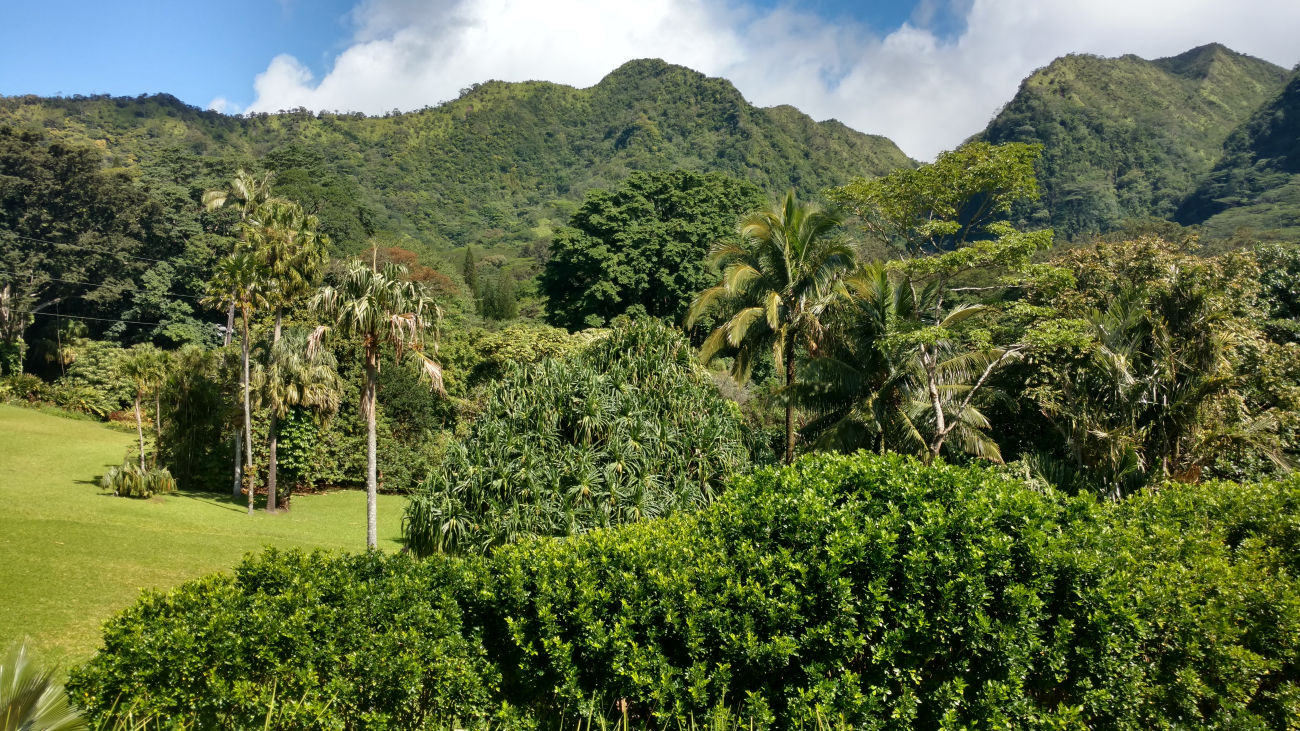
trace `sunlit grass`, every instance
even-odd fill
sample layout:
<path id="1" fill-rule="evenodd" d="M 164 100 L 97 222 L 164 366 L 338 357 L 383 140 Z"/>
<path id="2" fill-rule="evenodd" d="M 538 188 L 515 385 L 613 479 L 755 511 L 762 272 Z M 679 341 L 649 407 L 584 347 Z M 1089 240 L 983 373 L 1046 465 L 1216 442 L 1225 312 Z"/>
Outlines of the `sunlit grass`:
<path id="1" fill-rule="evenodd" d="M 123 460 L 135 436 L 97 423 L 64 418 L 35 410 L 0 404 L 0 588 L 0 647 L 28 635 L 36 656 L 64 666 L 86 660 L 98 646 L 100 623 L 133 601 L 141 588 L 166 588 L 209 572 L 231 569 L 245 553 L 267 546 L 365 550 L 365 493 L 358 491 L 294 496 L 292 512 L 246 516 L 246 507 L 221 494 L 183 492 L 147 500 L 120 499 L 99 489 L 96 478 Z M 397 549 L 403 497 L 379 496 L 379 537 L 381 550 Z"/>

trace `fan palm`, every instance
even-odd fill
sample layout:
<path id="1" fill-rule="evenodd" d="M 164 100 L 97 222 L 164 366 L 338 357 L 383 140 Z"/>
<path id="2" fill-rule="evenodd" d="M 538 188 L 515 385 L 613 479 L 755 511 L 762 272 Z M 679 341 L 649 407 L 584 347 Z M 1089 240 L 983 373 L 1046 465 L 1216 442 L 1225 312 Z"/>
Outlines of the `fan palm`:
<path id="1" fill-rule="evenodd" d="M 0 731 L 24 731 L 38 729 L 44 731 L 72 731 L 89 727 L 78 712 L 71 708 L 62 687 L 54 681 L 54 671 L 37 668 L 29 657 L 25 643 L 13 645 L 0 661 Z"/>
<path id="2" fill-rule="evenodd" d="M 721 284 L 699 294 L 688 314 L 688 326 L 709 310 L 721 309 L 729 318 L 703 342 L 700 356 L 706 363 L 723 354 L 734 356 L 732 372 L 741 381 L 747 378 L 755 358 L 770 347 L 776 365 L 785 375 L 785 462 L 793 461 L 795 436 L 792 391 L 796 381 L 795 350 L 801 342 L 815 352 L 822 330 L 821 315 L 839 292 L 838 282 L 853 266 L 854 252 L 848 245 L 829 237 L 842 221 L 837 213 L 800 204 L 791 190 L 777 208 L 750 213 L 739 223 L 740 243 L 723 242 L 714 246 L 710 258 L 723 269 Z"/>
<path id="3" fill-rule="evenodd" d="M 260 204 L 242 226 L 246 240 L 266 275 L 265 289 L 269 305 L 274 309 L 274 325 L 271 342 L 273 351 L 280 338 L 284 307 L 310 292 L 314 287 L 327 258 L 328 237 L 318 231 L 318 222 L 315 216 L 305 214 L 300 205 L 284 199 L 274 198 Z M 270 416 L 268 444 L 267 509 L 273 512 L 277 509 L 278 445 L 277 422 L 284 414 L 273 409 Z"/>
<path id="4" fill-rule="evenodd" d="M 219 263 L 213 277 L 209 282 L 204 302 L 218 308 L 234 307 L 240 313 L 241 335 L 241 355 L 242 373 L 240 383 L 243 405 L 244 432 L 249 438 L 244 439 L 246 465 L 252 463 L 251 438 L 250 372 L 250 322 L 254 309 L 266 304 L 264 269 L 251 254 L 241 252 L 230 255 Z M 252 516 L 254 505 L 254 488 L 250 485 L 248 489 L 248 512 Z M 236 482 L 242 481 L 237 467 Z"/>
<path id="5" fill-rule="evenodd" d="M 292 408 L 306 408 L 319 417 L 333 415 L 338 410 L 341 386 L 334 355 L 328 348 L 311 348 L 309 334 L 302 329 L 290 328 L 282 337 L 271 345 L 268 365 L 255 380 L 257 389 L 269 408 L 271 435 L 268 460 L 268 510 L 278 509 L 276 486 L 277 473 L 276 452 L 278 441 L 276 431 L 278 420 L 284 418 Z"/>
<path id="6" fill-rule="evenodd" d="M 412 353 L 420 360 L 423 372 L 437 391 L 443 391 L 441 366 L 422 352 L 425 339 L 441 316 L 441 311 L 421 285 L 405 280 L 406 267 L 388 264 L 379 272 L 356 260 L 352 260 L 338 287 L 322 287 L 310 302 L 313 310 L 330 324 L 319 328 L 312 334 L 313 346 L 318 346 L 322 338 L 331 331 L 360 340 L 363 349 L 366 379 L 359 409 L 367 424 L 367 546 L 377 548 L 376 391 L 381 347 L 392 347 L 398 360 L 406 353 Z"/>
<path id="7" fill-rule="evenodd" d="M 144 344 L 133 347 L 118 365 L 118 374 L 131 382 L 135 391 L 134 410 L 140 449 L 139 459 L 141 471 L 145 470 L 145 451 L 142 424 L 141 401 L 146 393 L 153 393 L 155 397 L 155 429 L 160 433 L 161 423 L 160 414 L 161 410 L 160 397 L 161 387 L 167 376 L 169 362 L 168 355 L 151 344 Z M 155 462 L 157 458 L 157 443 L 156 441 Z"/>

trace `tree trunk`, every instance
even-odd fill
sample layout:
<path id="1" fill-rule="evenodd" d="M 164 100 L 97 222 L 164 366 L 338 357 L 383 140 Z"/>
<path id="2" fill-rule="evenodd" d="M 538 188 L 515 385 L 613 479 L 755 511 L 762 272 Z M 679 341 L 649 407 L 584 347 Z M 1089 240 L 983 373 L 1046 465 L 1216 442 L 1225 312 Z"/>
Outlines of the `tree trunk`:
<path id="1" fill-rule="evenodd" d="M 240 497 L 242 484 L 242 469 L 243 437 L 244 431 L 242 426 L 236 428 L 235 450 L 234 463 L 234 475 L 232 489 L 232 497 L 236 498 Z"/>
<path id="2" fill-rule="evenodd" d="M 134 413 L 137 424 L 137 429 L 139 441 L 139 447 L 140 451 L 139 456 L 140 470 L 145 471 L 145 451 L 142 426 L 142 416 L 140 403 L 141 399 L 141 394 L 137 390 L 134 406 Z"/>
<path id="3" fill-rule="evenodd" d="M 249 324 L 247 311 L 243 315 L 242 342 L 242 383 L 244 416 L 245 444 L 245 465 L 252 465 L 251 439 L 251 413 L 249 379 Z M 253 516 L 255 495 L 255 478 L 247 484 L 248 494 L 248 514 Z"/>
<path id="4" fill-rule="evenodd" d="M 158 461 L 160 456 L 160 451 L 162 440 L 161 427 L 160 406 L 161 396 L 160 398 L 161 383 L 155 393 L 155 430 L 156 440 L 154 456 L 153 460 L 155 469 L 158 465 Z"/>
<path id="5" fill-rule="evenodd" d="M 232 489 L 232 498 L 239 498 L 242 481 L 242 428 L 236 428 L 234 464 L 234 473 Z M 223 347 L 228 347 L 232 340 L 234 323 L 235 307 L 233 302 L 228 311 L 227 325 L 223 340 Z"/>
<path id="6" fill-rule="evenodd" d="M 784 351 L 786 386 L 786 396 L 785 419 L 786 441 L 785 461 L 787 465 L 793 463 L 795 438 L 794 431 L 794 412 L 792 388 L 795 381 L 794 349 L 793 336 L 788 336 L 783 347 Z"/>
<path id="7" fill-rule="evenodd" d="M 273 513 L 278 510 L 277 495 L 277 473 L 278 469 L 277 458 L 278 436 L 277 431 L 278 421 L 276 411 L 272 407 L 270 415 L 268 447 L 268 488 L 267 511 Z M 276 307 L 275 321 L 272 339 L 272 350 L 280 338 L 282 326 L 282 308 Z"/>
<path id="8" fill-rule="evenodd" d="M 931 400 L 931 406 L 935 416 L 935 434 L 929 446 L 925 461 L 927 465 L 931 464 L 939 455 L 948 432 L 940 394 L 938 389 L 935 359 L 925 346 L 922 346 L 921 353 L 926 373 L 928 393 Z"/>
<path id="9" fill-rule="evenodd" d="M 376 429 L 376 395 L 378 364 L 378 354 L 377 349 L 372 350 L 368 348 L 366 356 L 366 383 L 362 398 L 362 411 L 367 423 L 367 549 L 377 549 L 377 452 Z"/>

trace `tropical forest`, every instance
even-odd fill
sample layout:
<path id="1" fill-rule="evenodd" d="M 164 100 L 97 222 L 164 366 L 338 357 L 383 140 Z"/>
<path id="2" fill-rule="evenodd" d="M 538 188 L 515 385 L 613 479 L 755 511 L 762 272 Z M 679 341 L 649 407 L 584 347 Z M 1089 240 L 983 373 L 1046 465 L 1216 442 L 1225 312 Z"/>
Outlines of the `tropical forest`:
<path id="1" fill-rule="evenodd" d="M 928 160 L 912 159 L 891 140 L 784 106 L 756 107 L 729 81 L 651 58 L 624 63 L 592 86 L 483 80 L 438 106 L 379 114 L 293 109 L 235 114 L 200 109 L 169 95 L 0 95 L 0 581 L 7 603 L 0 617 L 0 729 L 993 729 L 1300 728 L 1300 315 L 1300 72 L 1212 43 L 1164 59 L 1068 54 L 1031 73 L 984 128 Z"/>

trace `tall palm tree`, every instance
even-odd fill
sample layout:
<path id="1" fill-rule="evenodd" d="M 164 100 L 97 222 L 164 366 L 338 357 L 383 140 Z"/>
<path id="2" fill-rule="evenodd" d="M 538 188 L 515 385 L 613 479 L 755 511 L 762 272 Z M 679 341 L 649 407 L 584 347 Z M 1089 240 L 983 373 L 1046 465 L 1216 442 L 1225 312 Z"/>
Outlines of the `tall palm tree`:
<path id="1" fill-rule="evenodd" d="M 283 337 L 272 344 L 268 366 L 261 372 L 257 389 L 270 409 L 272 437 L 270 443 L 268 483 L 268 510 L 279 509 L 275 487 L 276 475 L 277 420 L 285 417 L 293 408 L 305 408 L 320 416 L 333 415 L 338 410 L 341 386 L 334 355 L 328 348 L 311 348 L 309 332 L 291 327 Z"/>
<path id="2" fill-rule="evenodd" d="M 723 309 L 730 317 L 703 342 L 700 355 L 706 363 L 723 354 L 734 355 L 732 373 L 739 379 L 746 380 L 755 357 L 770 347 L 777 366 L 785 375 L 785 462 L 793 462 L 795 436 L 792 391 L 796 381 L 795 357 L 797 345 L 804 344 L 814 353 L 823 330 L 820 317 L 840 291 L 840 279 L 853 267 L 854 253 L 851 247 L 829 236 L 842 222 L 838 214 L 798 203 L 792 190 L 777 208 L 749 213 L 739 224 L 740 242 L 719 242 L 711 253 L 711 259 L 723 269 L 721 284 L 699 294 L 688 314 L 688 326 L 713 308 Z"/>
<path id="3" fill-rule="evenodd" d="M 436 390 L 443 393 L 442 370 L 439 364 L 422 352 L 425 339 L 441 316 L 440 310 L 423 287 L 417 283 L 405 281 L 406 268 L 388 263 L 382 271 L 376 271 L 357 260 L 352 260 L 338 287 L 327 286 L 320 289 L 311 302 L 312 308 L 330 324 L 318 328 L 312 335 L 313 345 L 318 347 L 323 337 L 333 330 L 344 336 L 359 339 L 363 348 L 366 380 L 359 409 L 367 425 L 367 547 L 377 548 L 377 498 L 376 391 L 381 349 L 386 345 L 392 347 L 398 360 L 408 353 L 415 354 L 422 366 L 422 371 Z"/>
<path id="4" fill-rule="evenodd" d="M 251 435 L 251 419 L 249 362 L 250 340 L 250 321 L 255 308 L 265 305 L 265 273 L 263 268 L 252 254 L 240 252 L 228 256 L 219 263 L 213 277 L 210 281 L 204 303 L 223 309 L 232 305 L 240 314 L 242 372 L 240 386 L 242 394 L 244 431 L 249 438 L 244 439 L 244 465 L 252 464 Z M 249 484 L 248 491 L 248 514 L 253 514 L 255 489 Z M 236 474 L 237 484 L 243 481 L 238 469 Z"/>
<path id="5" fill-rule="evenodd" d="M 213 211 L 233 203 L 239 206 L 241 224 L 246 224 L 253 220 L 255 211 L 271 198 L 272 173 L 267 172 L 259 179 L 240 167 L 231 181 L 229 189 L 205 191 L 201 199 L 206 210 Z M 244 441 L 251 440 L 251 433 L 246 435 L 242 430 L 236 428 L 234 467 L 234 476 L 232 494 L 237 497 L 241 488 L 241 446 Z M 223 346 L 230 346 L 235 324 L 236 307 L 232 300 L 227 309 L 227 322 Z M 241 225 L 240 235 L 245 237 L 245 231 Z"/>
<path id="6" fill-rule="evenodd" d="M 299 203 L 280 198 L 272 198 L 259 205 L 242 225 L 246 241 L 264 272 L 267 279 L 265 289 L 269 305 L 274 309 L 274 325 L 271 342 L 273 350 L 280 338 L 284 308 L 313 290 L 327 259 L 328 236 L 318 231 L 317 217 L 305 214 Z M 273 409 L 270 416 L 267 473 L 268 511 L 275 512 L 277 508 L 278 444 L 278 420 L 283 414 Z"/>
<path id="7" fill-rule="evenodd" d="M 142 424 L 141 402 L 146 393 L 153 393 L 155 397 L 155 427 L 160 431 L 160 391 L 168 371 L 168 355 L 151 344 L 144 344 L 133 347 L 128 354 L 118 365 L 118 374 L 131 382 L 135 390 L 134 411 L 139 441 L 139 459 L 141 471 L 145 470 L 145 451 Z M 155 449 L 155 463 L 158 455 Z"/>

